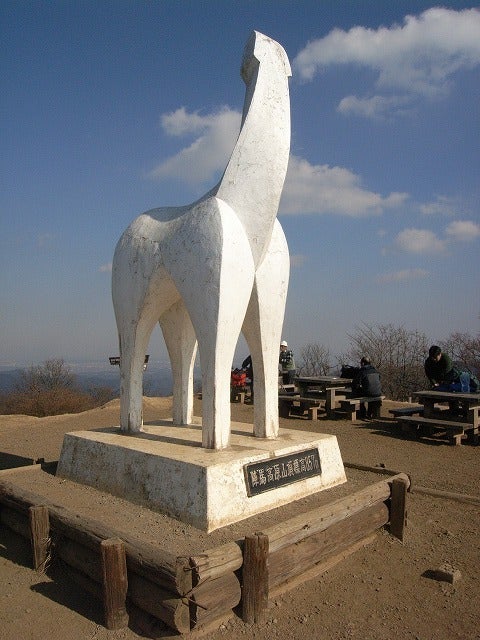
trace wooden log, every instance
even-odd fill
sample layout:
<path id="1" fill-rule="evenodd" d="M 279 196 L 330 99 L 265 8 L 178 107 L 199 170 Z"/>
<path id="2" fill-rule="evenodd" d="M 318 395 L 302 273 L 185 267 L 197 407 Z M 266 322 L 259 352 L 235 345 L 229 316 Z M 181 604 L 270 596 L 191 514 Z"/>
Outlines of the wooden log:
<path id="1" fill-rule="evenodd" d="M 210 549 L 201 554 L 190 557 L 190 562 L 193 572 L 193 586 L 208 580 L 214 580 L 220 576 L 237 570 L 242 566 L 243 560 L 242 548 L 243 546 L 243 540 L 236 542 L 230 542 L 216 548 Z"/>
<path id="2" fill-rule="evenodd" d="M 29 519 L 31 543 L 34 570 L 38 572 L 44 572 L 46 568 L 47 559 L 49 555 L 50 547 L 50 529 L 48 508 L 43 505 L 37 505 L 29 507 Z"/>
<path id="3" fill-rule="evenodd" d="M 396 478 L 392 482 L 392 493 L 390 503 L 390 533 L 401 541 L 404 539 L 404 531 L 406 524 L 406 512 L 407 490 L 407 484 L 404 479 Z"/>
<path id="4" fill-rule="evenodd" d="M 161 620 L 171 628 L 181 633 L 186 633 L 190 631 L 190 620 L 189 603 L 187 597 L 181 597 L 163 589 L 153 582 L 135 573 L 129 573 L 128 594 L 129 599 L 140 609 L 148 613 Z"/>
<path id="5" fill-rule="evenodd" d="M 261 623 L 265 620 L 268 603 L 269 573 L 268 563 L 269 561 L 269 543 L 268 536 L 262 533 L 245 536 L 244 549 L 244 558 L 242 574 L 243 587 L 242 600 L 242 618 L 245 623 Z"/>
<path id="6" fill-rule="evenodd" d="M 100 545 L 96 552 L 93 550 L 73 540 L 66 537 L 56 538 L 54 535 L 53 544 L 53 555 L 54 559 L 59 558 L 63 563 L 72 567 L 77 571 L 82 573 L 101 586 L 103 578 L 100 550 Z"/>
<path id="7" fill-rule="evenodd" d="M 66 578 L 94 597 L 100 604 L 102 601 L 102 588 L 100 584 L 72 566 L 60 560 L 57 560 L 57 567 L 62 576 Z"/>
<path id="8" fill-rule="evenodd" d="M 281 583 L 270 589 L 269 594 L 270 600 L 285 592 L 298 586 L 309 580 L 313 579 L 325 572 L 330 570 L 335 566 L 357 551 L 365 547 L 376 539 L 376 533 L 374 533 L 350 545 L 343 550 L 316 564 L 307 569 L 299 575 L 295 575 Z"/>
<path id="9" fill-rule="evenodd" d="M 287 521 L 268 528 L 263 532 L 269 537 L 270 547 L 270 553 L 278 551 L 284 547 L 288 547 L 298 541 L 302 540 L 307 536 L 324 530 L 347 517 L 359 512 L 371 505 L 389 499 L 391 494 L 391 483 L 394 478 L 404 478 L 409 483 L 407 474 L 398 474 L 392 477 L 371 485 L 353 494 L 337 500 L 290 519 Z"/>
<path id="10" fill-rule="evenodd" d="M 190 566 L 188 557 L 177 557 L 172 554 L 165 552 L 157 553 L 158 549 L 150 545 L 146 545 L 136 542 L 126 541 L 127 563 L 128 572 L 133 572 L 146 578 L 156 583 L 163 589 L 182 596 L 190 592 L 192 587 L 192 571 Z"/>
<path id="11" fill-rule="evenodd" d="M 215 579 L 204 582 L 195 587 L 190 595 L 190 612 L 192 624 L 192 628 L 209 624 L 214 620 L 226 617 L 240 602 L 242 594 L 240 582 L 238 578 L 233 572 L 229 572 L 222 575 Z"/>
<path id="12" fill-rule="evenodd" d="M 15 533 L 30 542 L 30 528 L 27 515 L 5 506 L 0 509 L 0 522 Z"/>
<path id="13" fill-rule="evenodd" d="M 115 537 L 123 539 L 126 550 L 126 558 L 128 570 L 144 576 L 168 590 L 182 595 L 191 589 L 191 572 L 187 558 L 178 558 L 172 554 L 155 546 L 144 543 L 125 532 L 107 528 L 95 521 L 85 519 L 79 516 L 73 517 L 69 514 L 61 514 L 50 511 L 51 526 L 59 533 L 95 550 L 104 538 Z"/>
<path id="14" fill-rule="evenodd" d="M 269 562 L 269 588 L 271 589 L 303 573 L 316 564 L 322 562 L 346 549 L 351 545 L 367 536 L 377 529 L 385 525 L 389 519 L 389 511 L 387 505 L 383 502 L 378 502 L 350 516 L 333 524 L 327 529 L 310 536 L 270 553 Z"/>
<path id="15" fill-rule="evenodd" d="M 37 471 L 42 469 L 42 464 L 37 464 L 35 459 L 30 458 L 28 459 L 24 459 L 29 461 L 29 463 L 24 465 L 11 468 L 3 469 L 0 470 L 0 478 L 3 478 L 19 472 L 24 472 L 24 471 L 28 472 Z"/>
<path id="16" fill-rule="evenodd" d="M 62 506 L 51 503 L 43 497 L 31 492 L 23 490 L 9 482 L 1 480 L 0 485 L 0 504 L 6 505 L 11 509 L 27 514 L 30 506 L 39 504 L 43 504 L 48 507 L 50 518 L 50 528 L 59 534 L 72 539 L 89 548 L 97 550 L 102 540 L 110 538 L 119 538 L 124 541 L 127 557 L 127 564 L 128 568 L 156 582 L 162 587 L 182 595 L 190 591 L 192 587 L 192 578 L 188 558 L 178 557 L 155 545 L 147 544 L 123 531 L 107 527 L 100 522 L 70 512 Z"/>
<path id="17" fill-rule="evenodd" d="M 138 609 L 161 620 L 173 629 L 177 631 L 185 630 L 184 609 L 188 610 L 188 602 L 184 600 L 178 595 L 163 589 L 153 582 L 133 572 L 128 572 L 128 589 L 127 594 Z M 92 593 L 91 584 L 95 583 L 97 587 L 96 592 L 101 599 L 102 595 L 102 584 L 103 576 L 99 547 L 96 552 L 68 538 L 61 538 L 55 545 L 55 557 L 60 559 L 62 565 L 71 568 L 77 583 L 82 584 L 83 576 L 88 589 Z"/>
<path id="18" fill-rule="evenodd" d="M 453 492 L 437 489 L 429 488 L 421 486 L 415 486 L 412 492 L 450 500 L 458 501 L 459 502 L 480 505 L 480 496 L 476 496 L 472 495 Z"/>
<path id="19" fill-rule="evenodd" d="M 41 504 L 48 506 L 51 504 L 39 495 L 31 492 L 22 490 L 14 484 L 2 477 L 0 480 L 0 503 L 23 514 L 27 515 L 30 506 Z"/>
<path id="20" fill-rule="evenodd" d="M 103 598 L 105 618 L 105 626 L 109 629 L 118 629 L 125 628 L 128 624 L 129 619 L 126 609 L 126 598 L 128 585 L 125 552 L 125 547 L 122 541 L 118 539 L 108 539 L 101 542 L 102 571 L 103 577 Z"/>
<path id="21" fill-rule="evenodd" d="M 350 468 L 369 472 L 376 473 L 380 475 L 387 475 L 392 477 L 400 474 L 401 472 L 388 469 L 384 467 L 378 466 L 372 467 L 374 466 L 365 465 L 349 462 L 343 461 L 344 468 Z M 411 479 L 409 475 L 410 483 L 411 485 Z"/>

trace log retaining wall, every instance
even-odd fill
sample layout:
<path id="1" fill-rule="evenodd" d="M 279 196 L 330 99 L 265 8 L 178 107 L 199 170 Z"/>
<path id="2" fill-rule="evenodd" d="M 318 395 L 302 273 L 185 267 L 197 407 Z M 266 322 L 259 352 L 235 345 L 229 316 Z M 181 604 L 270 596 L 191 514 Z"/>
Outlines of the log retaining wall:
<path id="1" fill-rule="evenodd" d="M 44 572 L 52 562 L 61 563 L 66 575 L 103 602 L 106 628 L 122 628 L 128 624 L 128 610 L 132 606 L 142 614 L 159 619 L 180 635 L 224 618 L 237 608 L 246 622 L 263 621 L 270 598 L 326 570 L 368 542 L 379 528 L 389 524 L 392 534 L 403 541 L 406 512 L 406 496 L 411 482 L 406 474 L 397 473 L 350 495 L 280 523 L 261 532 L 191 556 L 178 556 L 163 549 L 105 526 L 100 522 L 80 516 L 33 493 L 20 489 L 6 479 L 8 475 L 0 476 L 0 523 L 32 543 L 32 568 Z"/>

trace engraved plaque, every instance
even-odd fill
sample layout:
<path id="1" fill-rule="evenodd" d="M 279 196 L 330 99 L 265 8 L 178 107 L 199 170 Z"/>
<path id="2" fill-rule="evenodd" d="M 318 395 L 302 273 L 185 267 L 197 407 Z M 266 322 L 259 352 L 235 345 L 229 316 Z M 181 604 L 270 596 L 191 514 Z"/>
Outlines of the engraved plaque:
<path id="1" fill-rule="evenodd" d="M 244 466 L 247 494 L 249 497 L 293 483 L 314 476 L 321 475 L 321 469 L 319 453 L 317 448 L 313 448 L 308 450 L 300 451 L 276 458 L 269 458 L 262 461 L 248 464 Z"/>

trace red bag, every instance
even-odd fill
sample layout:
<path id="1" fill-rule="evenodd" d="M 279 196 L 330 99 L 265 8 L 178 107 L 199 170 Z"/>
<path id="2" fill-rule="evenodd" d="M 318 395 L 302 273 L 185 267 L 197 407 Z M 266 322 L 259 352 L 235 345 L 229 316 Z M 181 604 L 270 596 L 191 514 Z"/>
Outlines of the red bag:
<path id="1" fill-rule="evenodd" d="M 231 386 L 234 387 L 242 387 L 246 386 L 246 382 L 247 376 L 245 372 L 240 369 L 236 369 L 231 372 Z"/>

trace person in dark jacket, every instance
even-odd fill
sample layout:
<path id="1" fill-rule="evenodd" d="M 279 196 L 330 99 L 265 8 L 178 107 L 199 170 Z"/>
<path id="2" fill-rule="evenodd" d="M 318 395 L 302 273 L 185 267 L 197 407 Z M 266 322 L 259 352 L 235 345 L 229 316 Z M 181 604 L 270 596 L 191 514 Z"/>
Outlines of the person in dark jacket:
<path id="1" fill-rule="evenodd" d="M 453 363 L 451 359 L 447 354 L 443 353 L 440 347 L 436 345 L 432 345 L 429 350 L 429 355 L 424 364 L 425 374 L 434 389 L 448 390 L 452 382 L 458 382 L 460 373 Z M 457 400 L 451 400 L 449 403 L 449 408 L 452 413 L 456 414 L 460 412 L 460 406 Z"/>
<path id="2" fill-rule="evenodd" d="M 440 347 L 436 345 L 432 345 L 429 350 L 429 355 L 424 364 L 425 374 L 434 388 L 443 385 L 449 384 L 457 380 L 459 376 L 459 372 L 455 368 L 451 359 L 447 354 L 443 353 Z"/>
<path id="3" fill-rule="evenodd" d="M 242 369 L 244 369 L 246 373 L 247 377 L 250 381 L 249 385 L 251 393 L 251 399 L 252 404 L 254 401 L 254 382 L 253 365 L 251 355 L 248 355 L 246 359 L 242 363 Z"/>
<path id="4" fill-rule="evenodd" d="M 360 362 L 360 370 L 353 380 L 352 385 L 352 397 L 373 397 L 382 395 L 380 376 L 378 371 L 373 367 L 369 358 L 365 355 Z M 368 410 L 364 402 L 360 404 L 360 418 L 364 419 L 368 419 L 380 417 L 380 408 L 383 401 L 380 400 L 368 403 Z"/>

